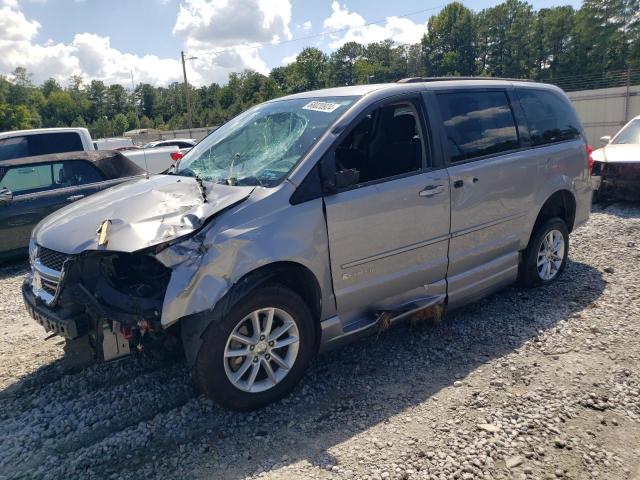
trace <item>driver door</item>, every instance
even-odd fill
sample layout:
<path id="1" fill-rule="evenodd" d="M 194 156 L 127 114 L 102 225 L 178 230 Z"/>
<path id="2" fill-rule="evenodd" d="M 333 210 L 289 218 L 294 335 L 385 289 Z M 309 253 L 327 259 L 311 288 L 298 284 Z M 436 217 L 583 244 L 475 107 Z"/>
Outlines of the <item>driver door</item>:
<path id="1" fill-rule="evenodd" d="M 418 298 L 445 291 L 450 221 L 449 179 L 446 170 L 435 166 L 426 125 L 418 99 L 410 99 L 385 103 L 380 105 L 359 121 L 336 149 L 337 168 L 356 168 L 360 174 L 360 183 L 325 197 L 327 223 L 334 290 L 339 315 L 402 298 Z"/>

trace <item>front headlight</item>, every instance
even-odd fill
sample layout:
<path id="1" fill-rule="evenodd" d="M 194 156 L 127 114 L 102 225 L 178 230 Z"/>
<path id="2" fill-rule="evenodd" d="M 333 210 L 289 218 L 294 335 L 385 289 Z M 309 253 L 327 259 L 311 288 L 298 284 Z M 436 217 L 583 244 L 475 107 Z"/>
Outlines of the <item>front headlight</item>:
<path id="1" fill-rule="evenodd" d="M 29 259 L 30 265 L 32 268 L 34 264 L 37 256 L 37 246 L 33 237 L 31 237 L 29 243 Z"/>

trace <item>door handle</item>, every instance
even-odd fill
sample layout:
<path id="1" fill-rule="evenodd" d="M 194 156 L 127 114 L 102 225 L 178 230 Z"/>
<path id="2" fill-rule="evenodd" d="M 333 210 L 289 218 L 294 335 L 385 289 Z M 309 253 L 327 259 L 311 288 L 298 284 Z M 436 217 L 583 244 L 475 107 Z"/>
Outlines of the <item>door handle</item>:
<path id="1" fill-rule="evenodd" d="M 74 195 L 67 197 L 67 201 L 69 201 L 71 202 L 79 200 L 85 197 L 85 195 L 81 194 L 77 194 L 79 195 Z"/>
<path id="2" fill-rule="evenodd" d="M 464 183 L 464 181 L 462 180 L 456 180 L 455 182 L 454 180 L 453 187 L 455 188 L 459 188 L 463 187 Z"/>
<path id="3" fill-rule="evenodd" d="M 445 189 L 443 185 L 430 185 L 426 187 L 425 188 L 425 189 L 419 192 L 419 196 L 422 197 L 431 197 L 444 192 Z"/>

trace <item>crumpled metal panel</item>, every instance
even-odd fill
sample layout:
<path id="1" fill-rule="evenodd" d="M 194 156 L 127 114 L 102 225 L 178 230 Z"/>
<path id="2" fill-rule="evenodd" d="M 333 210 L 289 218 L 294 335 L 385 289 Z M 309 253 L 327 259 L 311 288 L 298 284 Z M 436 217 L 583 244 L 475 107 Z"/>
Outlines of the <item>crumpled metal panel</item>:
<path id="1" fill-rule="evenodd" d="M 185 316 L 212 310 L 229 289 L 245 275 L 264 265 L 285 261 L 296 263 L 308 268 L 315 276 L 324 295 L 332 293 L 326 227 L 321 198 L 293 206 L 289 205 L 287 201 L 293 190 L 285 187 L 274 193 L 259 189 L 249 199 L 218 218 L 211 227 L 186 240 L 169 247 L 155 256 L 159 261 L 172 268 L 173 272 L 166 292 L 162 313 L 162 325 L 166 328 Z M 329 298 L 323 298 L 322 307 L 322 318 L 335 313 L 335 306 Z"/>
<path id="2" fill-rule="evenodd" d="M 602 166 L 599 194 L 601 200 L 619 200 L 636 201 L 640 200 L 640 161 L 636 162 L 620 162 L 604 163 Z"/>
<path id="3" fill-rule="evenodd" d="M 160 175 L 128 182 L 74 203 L 53 213 L 42 221 L 34 231 L 36 243 L 66 254 L 76 254 L 86 250 L 101 250 L 131 252 L 172 240 L 189 234 L 200 227 L 202 221 L 249 196 L 254 187 L 242 187 L 205 183 L 207 199 L 205 203 L 200 186 L 194 178 L 166 175 Z M 105 246 L 99 246 L 97 230 L 105 220 L 111 220 Z"/>

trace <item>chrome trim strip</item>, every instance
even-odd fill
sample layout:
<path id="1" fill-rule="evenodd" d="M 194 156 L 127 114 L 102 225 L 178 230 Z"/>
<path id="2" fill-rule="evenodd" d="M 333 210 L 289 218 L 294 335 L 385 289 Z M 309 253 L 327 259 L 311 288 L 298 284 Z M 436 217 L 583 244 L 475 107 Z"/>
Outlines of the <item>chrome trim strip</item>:
<path id="1" fill-rule="evenodd" d="M 526 217 L 526 212 L 522 212 L 514 214 L 495 220 L 491 221 L 451 233 L 451 238 L 455 238 L 461 236 L 477 231 L 507 222 L 513 220 Z"/>
<path id="2" fill-rule="evenodd" d="M 448 235 L 443 235 L 426 241 L 420 242 L 389 251 L 380 253 L 363 259 L 357 260 L 341 265 L 342 270 L 353 267 L 366 263 L 378 260 L 398 254 L 403 253 L 447 240 L 451 237 Z"/>

